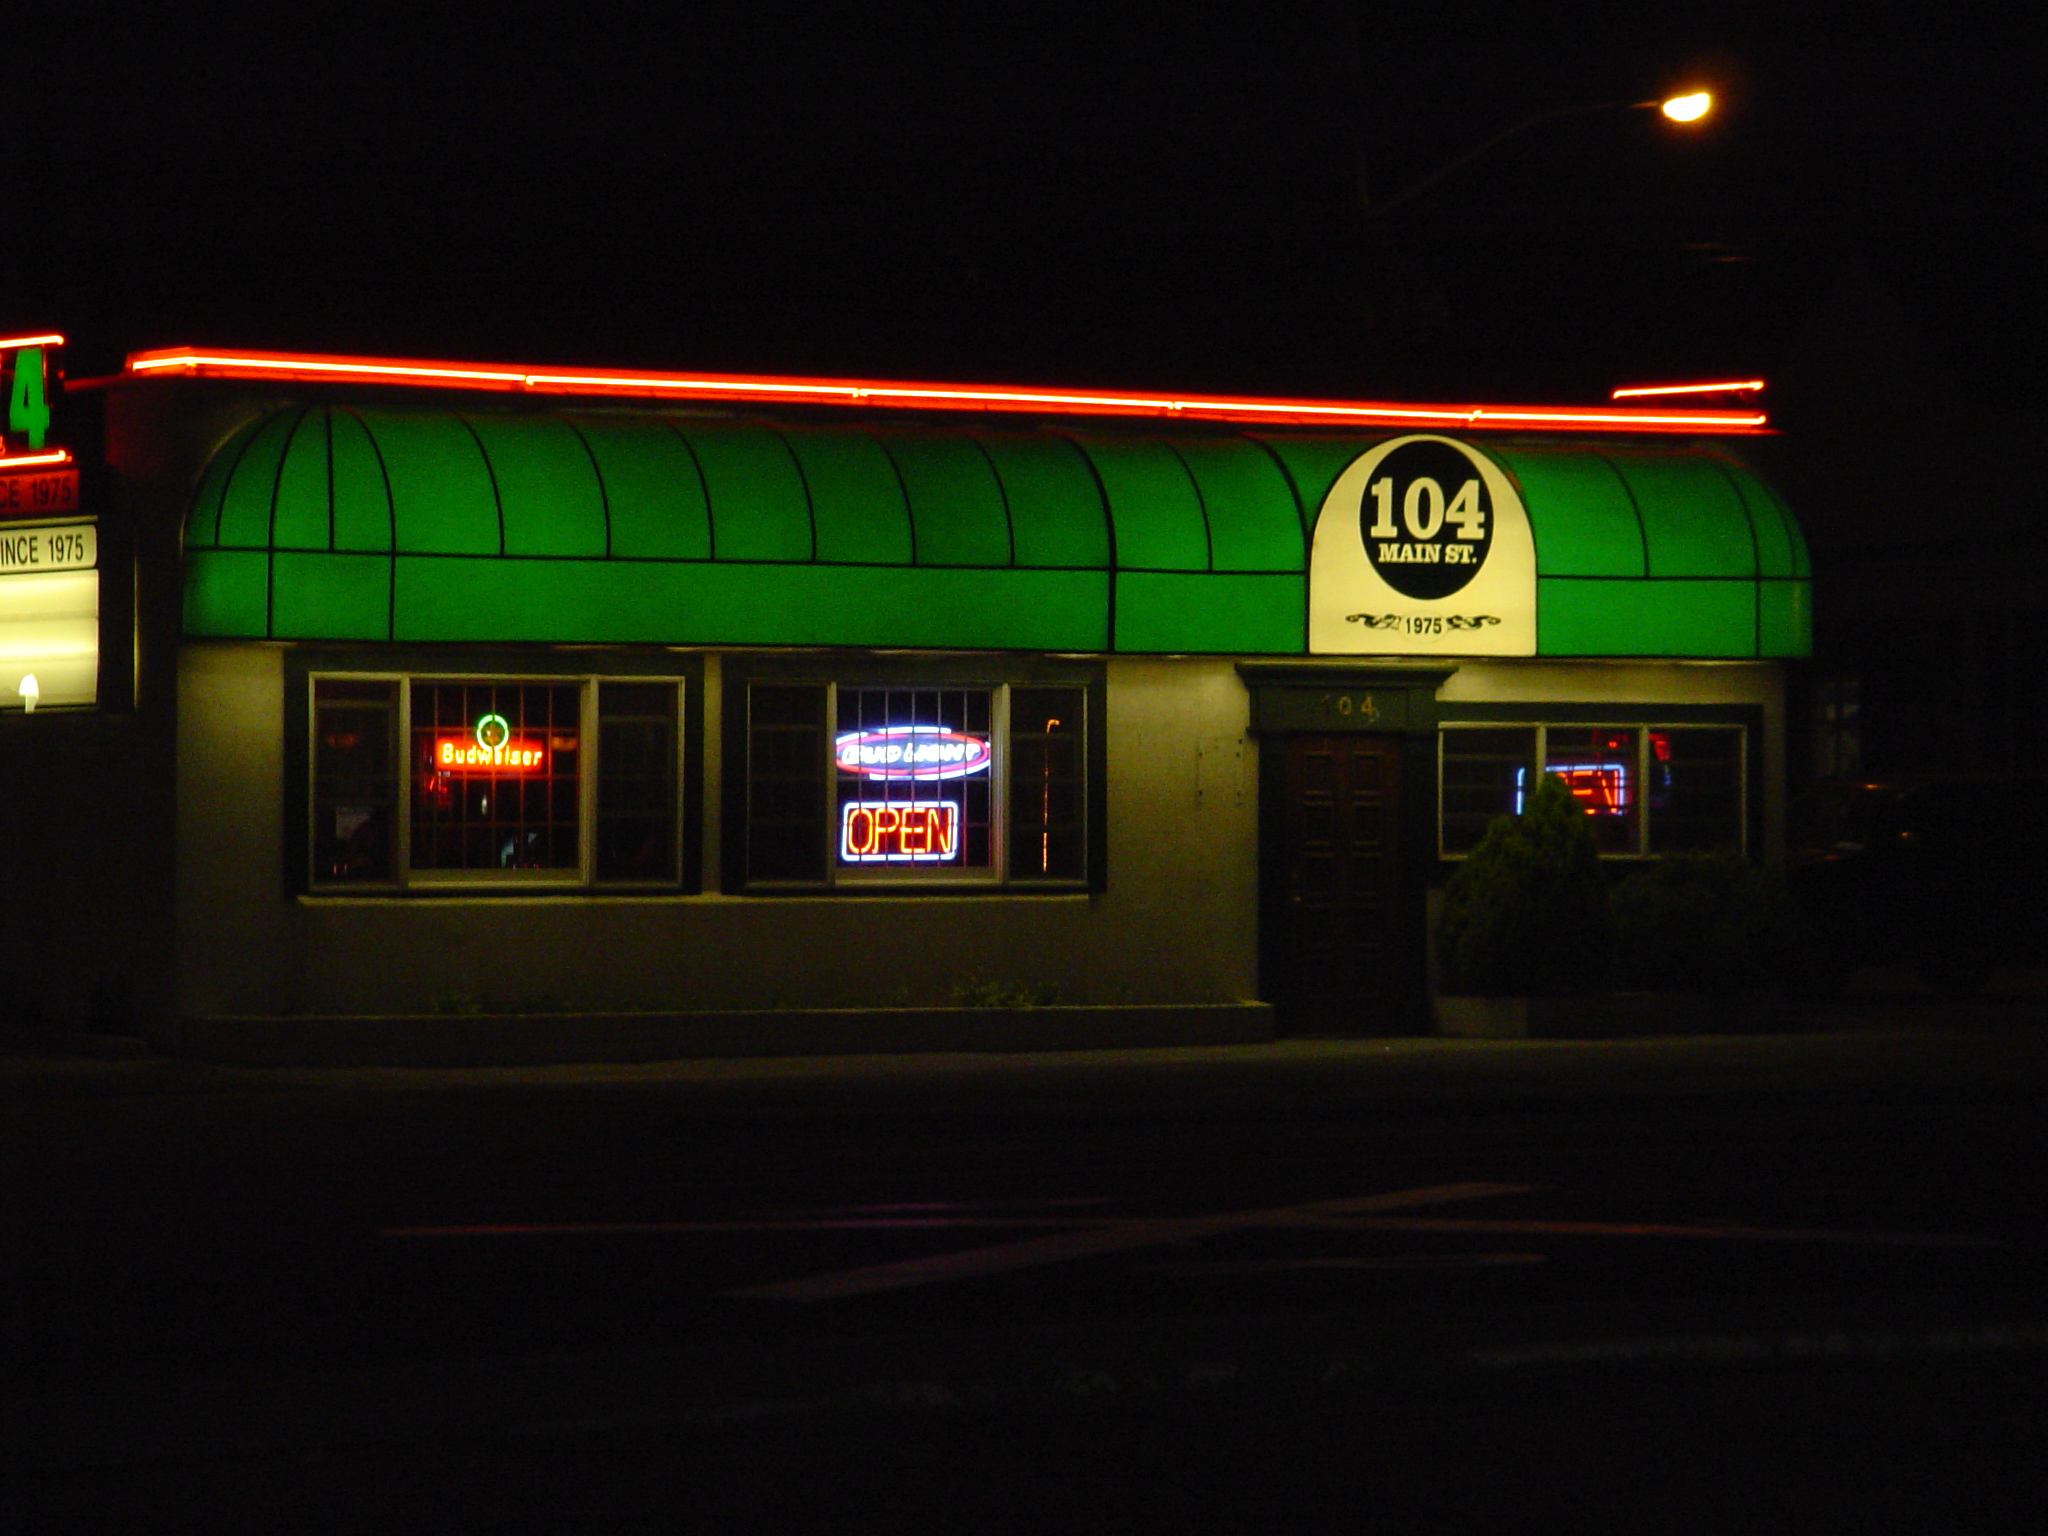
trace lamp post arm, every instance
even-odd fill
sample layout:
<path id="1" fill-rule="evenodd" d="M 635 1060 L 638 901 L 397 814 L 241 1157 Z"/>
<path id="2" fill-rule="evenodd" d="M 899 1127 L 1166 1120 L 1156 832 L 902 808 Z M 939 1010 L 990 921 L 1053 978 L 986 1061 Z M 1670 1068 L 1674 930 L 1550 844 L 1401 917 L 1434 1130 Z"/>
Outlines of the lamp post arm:
<path id="1" fill-rule="evenodd" d="M 1553 109 L 1530 116 L 1486 140 L 1473 149 L 1392 197 L 1378 203 L 1367 200 L 1363 175 L 1360 179 L 1361 199 L 1367 218 L 1378 218 L 1427 191 L 1453 173 L 1485 155 L 1503 143 L 1534 127 L 1560 119 L 1613 110 L 1651 108 L 1661 105 L 1656 101 L 1641 102 L 1618 101 Z"/>

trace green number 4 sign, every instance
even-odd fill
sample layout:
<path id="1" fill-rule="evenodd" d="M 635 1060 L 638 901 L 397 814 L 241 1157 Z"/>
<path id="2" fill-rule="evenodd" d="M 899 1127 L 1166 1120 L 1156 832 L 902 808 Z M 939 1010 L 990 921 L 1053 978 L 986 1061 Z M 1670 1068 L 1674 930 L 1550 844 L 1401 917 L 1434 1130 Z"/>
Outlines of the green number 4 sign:
<path id="1" fill-rule="evenodd" d="M 7 425 L 9 434 L 24 434 L 31 449 L 43 448 L 52 416 L 47 401 L 44 351 L 41 347 L 23 347 L 15 354 L 9 395 Z"/>

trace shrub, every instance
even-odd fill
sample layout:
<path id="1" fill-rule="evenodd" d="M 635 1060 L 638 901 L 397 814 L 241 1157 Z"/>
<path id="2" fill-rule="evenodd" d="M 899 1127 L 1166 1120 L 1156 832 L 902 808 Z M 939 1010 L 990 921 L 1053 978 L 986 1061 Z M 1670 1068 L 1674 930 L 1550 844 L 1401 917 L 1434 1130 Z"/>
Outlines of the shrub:
<path id="1" fill-rule="evenodd" d="M 1558 776 L 1544 775 L 1519 816 L 1498 818 L 1447 886 L 1436 940 L 1448 991 L 1485 995 L 1564 995 L 1599 990 L 1608 983 L 1611 953 L 1606 884 L 1585 810 Z"/>
<path id="2" fill-rule="evenodd" d="M 1611 894 L 1616 985 L 1629 989 L 1701 991 L 1722 994 L 1776 992 L 1796 983 L 1806 951 L 1805 932 L 1778 872 L 1755 867 L 1731 853 L 1668 855 L 1617 883 Z"/>

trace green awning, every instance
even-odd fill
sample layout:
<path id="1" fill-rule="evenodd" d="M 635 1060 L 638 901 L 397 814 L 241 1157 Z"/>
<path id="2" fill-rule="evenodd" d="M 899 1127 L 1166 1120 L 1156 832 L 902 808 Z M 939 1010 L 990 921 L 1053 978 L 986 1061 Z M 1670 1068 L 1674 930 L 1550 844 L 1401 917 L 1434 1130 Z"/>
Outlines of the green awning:
<path id="1" fill-rule="evenodd" d="M 638 412 L 497 413 L 306 405 L 252 419 L 213 455 L 186 519 L 185 631 L 189 636 L 312 640 L 807 645 L 1288 655 L 1305 650 L 1307 532 L 1332 481 L 1375 438 L 986 430 L 750 422 Z M 1485 446 L 1522 488 L 1537 546 L 1539 653 L 1547 655 L 1787 656 L 1810 648 L 1804 542 L 1781 502 L 1734 460 L 1714 450 Z"/>

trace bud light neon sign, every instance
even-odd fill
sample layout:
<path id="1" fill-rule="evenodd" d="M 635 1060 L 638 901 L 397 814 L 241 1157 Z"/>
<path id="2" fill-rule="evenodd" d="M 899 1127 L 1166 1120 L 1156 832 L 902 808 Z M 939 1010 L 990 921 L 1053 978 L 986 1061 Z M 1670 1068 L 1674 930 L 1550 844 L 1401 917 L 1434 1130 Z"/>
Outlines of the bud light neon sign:
<path id="1" fill-rule="evenodd" d="M 938 780 L 962 778 L 988 769 L 993 754 L 990 739 L 950 730 L 944 726 L 909 725 L 840 734 L 835 739 L 835 758 L 840 772 L 876 780 Z"/>
<path id="2" fill-rule="evenodd" d="M 953 859 L 958 847 L 959 805 L 955 802 L 878 803 L 857 801 L 843 805 L 840 858 L 849 863 L 898 863 L 941 862 Z"/>

